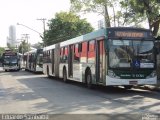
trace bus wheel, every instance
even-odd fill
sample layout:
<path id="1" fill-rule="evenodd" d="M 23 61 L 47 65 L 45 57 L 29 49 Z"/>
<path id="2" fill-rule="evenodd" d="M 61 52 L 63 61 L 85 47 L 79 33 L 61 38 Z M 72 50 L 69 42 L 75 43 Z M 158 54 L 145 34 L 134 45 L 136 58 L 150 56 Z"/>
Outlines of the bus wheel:
<path id="1" fill-rule="evenodd" d="M 86 81 L 87 87 L 91 89 L 93 87 L 92 84 L 92 78 L 90 70 L 87 72 Z"/>
<path id="2" fill-rule="evenodd" d="M 132 88 L 134 86 L 130 85 L 127 85 L 129 86 L 125 86 L 123 87 L 127 90 Z"/>
<path id="3" fill-rule="evenodd" d="M 67 73 L 65 68 L 63 71 L 63 81 L 66 82 L 67 82 Z"/>

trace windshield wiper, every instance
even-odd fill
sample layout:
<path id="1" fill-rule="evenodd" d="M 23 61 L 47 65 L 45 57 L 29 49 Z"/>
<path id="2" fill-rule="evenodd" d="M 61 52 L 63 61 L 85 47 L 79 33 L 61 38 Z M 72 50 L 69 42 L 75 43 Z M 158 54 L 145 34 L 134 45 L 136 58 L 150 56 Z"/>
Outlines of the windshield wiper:
<path id="1" fill-rule="evenodd" d="M 140 42 L 140 44 L 141 45 L 137 46 L 137 55 L 141 54 L 140 53 L 140 51 L 142 47 L 142 45 L 145 39 L 143 37 Z"/>

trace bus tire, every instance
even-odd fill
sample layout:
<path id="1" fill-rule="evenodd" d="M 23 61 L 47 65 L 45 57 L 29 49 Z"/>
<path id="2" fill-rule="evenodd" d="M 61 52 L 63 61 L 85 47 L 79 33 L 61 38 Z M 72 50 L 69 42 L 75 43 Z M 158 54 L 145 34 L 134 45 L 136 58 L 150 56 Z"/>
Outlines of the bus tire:
<path id="1" fill-rule="evenodd" d="M 132 88 L 134 86 L 130 85 L 127 85 L 129 86 L 125 86 L 123 87 L 127 90 Z"/>
<path id="2" fill-rule="evenodd" d="M 66 84 L 67 80 L 67 73 L 65 67 L 63 70 L 63 80 Z"/>
<path id="3" fill-rule="evenodd" d="M 89 89 L 93 88 L 92 81 L 91 71 L 89 70 L 88 69 L 86 76 L 86 84 Z"/>

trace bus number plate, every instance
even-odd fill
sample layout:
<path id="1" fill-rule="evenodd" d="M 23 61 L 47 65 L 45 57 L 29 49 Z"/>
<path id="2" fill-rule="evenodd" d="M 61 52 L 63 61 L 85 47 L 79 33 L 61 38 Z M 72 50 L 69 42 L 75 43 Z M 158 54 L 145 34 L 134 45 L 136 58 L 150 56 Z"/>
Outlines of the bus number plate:
<path id="1" fill-rule="evenodd" d="M 129 81 L 129 84 L 132 85 L 137 85 L 138 82 L 136 81 Z"/>

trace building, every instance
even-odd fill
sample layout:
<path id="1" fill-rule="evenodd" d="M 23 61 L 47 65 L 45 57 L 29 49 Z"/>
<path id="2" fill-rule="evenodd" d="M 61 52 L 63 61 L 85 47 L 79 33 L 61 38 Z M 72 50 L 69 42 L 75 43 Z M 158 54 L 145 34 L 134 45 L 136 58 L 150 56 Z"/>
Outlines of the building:
<path id="1" fill-rule="evenodd" d="M 17 47 L 16 34 L 16 27 L 12 25 L 9 27 L 9 37 L 7 39 L 7 44 L 8 44 L 12 47 Z"/>

